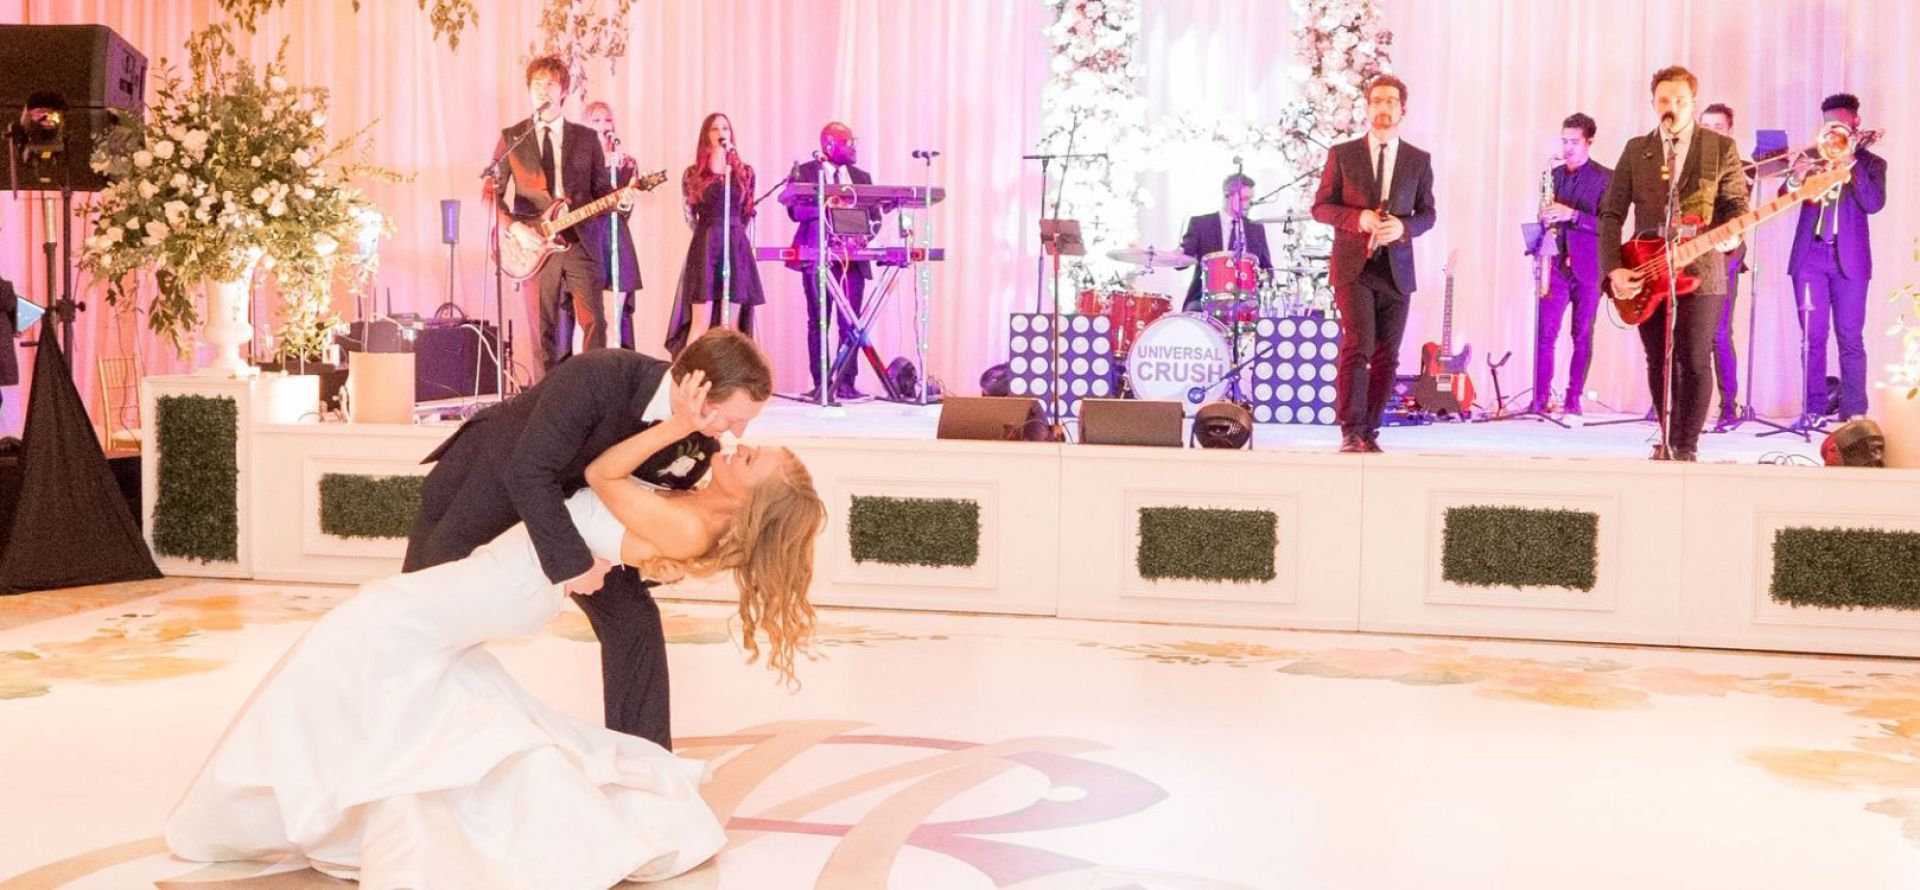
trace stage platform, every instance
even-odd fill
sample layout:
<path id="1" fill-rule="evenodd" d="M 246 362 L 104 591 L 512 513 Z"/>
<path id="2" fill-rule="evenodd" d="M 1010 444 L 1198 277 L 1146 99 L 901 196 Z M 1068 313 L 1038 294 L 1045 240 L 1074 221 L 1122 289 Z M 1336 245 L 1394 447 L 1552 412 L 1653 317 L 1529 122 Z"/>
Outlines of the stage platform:
<path id="1" fill-rule="evenodd" d="M 825 417 L 813 406 L 776 401 L 752 427 L 752 442 L 790 446 L 807 462 L 832 516 L 818 544 L 812 599 L 826 605 L 1282 628 L 1920 656 L 1920 612 L 1899 593 L 1901 571 L 1918 577 L 1920 471 L 1812 466 L 1815 445 L 1789 436 L 1758 438 L 1756 428 L 1702 439 L 1703 464 L 1649 462 L 1651 423 L 1564 429 L 1530 420 L 1388 428 L 1381 435 L 1384 455 L 1338 455 L 1332 427 L 1261 426 L 1252 451 L 935 440 L 936 412 L 871 402 Z M 394 426 L 276 422 L 289 413 L 263 404 L 239 411 L 234 558 L 207 562 L 155 550 L 168 574 L 353 584 L 398 570 L 411 506 L 389 481 L 426 472 L 419 461 L 456 427 L 451 423 Z M 226 392 L 242 402 L 274 399 L 261 383 L 150 377 L 149 394 Z M 726 601 L 736 596 L 728 578 L 678 584 L 672 596 Z M 154 541 L 154 493 L 168 484 L 149 453 L 145 527 Z M 368 515 L 390 517 L 375 531 L 351 522 Z"/>

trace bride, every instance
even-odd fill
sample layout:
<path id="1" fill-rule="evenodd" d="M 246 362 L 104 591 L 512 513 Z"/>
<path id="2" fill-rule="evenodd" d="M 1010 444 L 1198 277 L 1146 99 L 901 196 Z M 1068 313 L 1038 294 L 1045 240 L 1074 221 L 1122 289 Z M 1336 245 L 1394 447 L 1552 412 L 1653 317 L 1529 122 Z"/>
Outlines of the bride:
<path id="1" fill-rule="evenodd" d="M 565 595 L 545 578 L 524 525 L 517 525 L 464 559 L 370 583 L 326 615 L 283 657 L 242 709 L 168 820 L 166 839 L 174 855 L 193 861 L 260 859 L 299 854 L 316 870 L 375 888 L 607 888 L 623 880 L 661 880 L 703 863 L 725 844 L 723 829 L 697 793 L 704 767 L 647 742 L 553 710 L 518 685 L 482 643 L 537 632 L 559 611 Z M 814 627 L 808 597 L 814 539 L 824 527 L 825 509 L 805 468 L 789 450 L 742 447 L 715 464 L 709 486 L 687 494 L 654 492 L 630 476 L 646 457 L 695 431 L 720 431 L 726 421 L 707 409 L 705 377 L 696 371 L 674 385 L 672 417 L 612 447 L 587 468 L 589 486 L 566 505 L 594 554 L 664 579 L 732 569 L 741 591 L 739 613 L 750 662 L 761 655 L 758 632 L 767 635 L 767 664 L 788 681 Z"/>

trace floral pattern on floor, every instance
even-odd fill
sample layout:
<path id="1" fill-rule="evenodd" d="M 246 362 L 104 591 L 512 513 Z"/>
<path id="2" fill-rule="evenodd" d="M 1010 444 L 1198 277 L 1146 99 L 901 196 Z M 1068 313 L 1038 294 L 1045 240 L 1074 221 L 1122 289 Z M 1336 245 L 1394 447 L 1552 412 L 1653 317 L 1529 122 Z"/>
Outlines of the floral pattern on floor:
<path id="1" fill-rule="evenodd" d="M 1868 811 L 1901 819 L 1905 838 L 1920 846 L 1920 673 L 1842 670 L 1823 676 L 1773 672 L 1756 675 L 1702 672 L 1675 666 L 1637 667 L 1626 662 L 1582 656 L 1558 660 L 1478 654 L 1467 646 L 1443 643 L 1379 649 L 1296 649 L 1233 641 L 1184 641 L 1120 645 L 1086 642 L 1079 644 L 1166 664 L 1246 669 L 1271 665 L 1277 673 L 1326 679 L 1375 681 L 1417 686 L 1469 686 L 1479 697 L 1560 707 L 1601 710 L 1650 709 L 1658 696 L 1713 696 L 1750 695 L 1798 699 L 1838 709 L 1868 725 L 1851 750 L 1760 748 L 1747 753 L 1753 762 L 1779 778 L 1818 788 L 1860 790 L 1890 796 L 1867 805 Z"/>

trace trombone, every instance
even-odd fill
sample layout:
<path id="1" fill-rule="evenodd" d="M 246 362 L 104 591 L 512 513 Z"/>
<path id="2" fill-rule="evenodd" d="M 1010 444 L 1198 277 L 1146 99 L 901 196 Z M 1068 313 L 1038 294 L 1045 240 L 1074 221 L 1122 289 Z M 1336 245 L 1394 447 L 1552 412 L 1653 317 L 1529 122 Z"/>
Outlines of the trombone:
<path id="1" fill-rule="evenodd" d="M 1851 159 L 1855 152 L 1871 145 L 1884 135 L 1884 128 L 1862 129 L 1858 131 L 1838 121 L 1827 121 L 1819 130 L 1813 143 L 1795 150 L 1766 156 L 1742 165 L 1742 171 L 1750 174 L 1759 171 L 1766 176 L 1791 165 L 1801 158 L 1817 158 L 1830 165 Z"/>

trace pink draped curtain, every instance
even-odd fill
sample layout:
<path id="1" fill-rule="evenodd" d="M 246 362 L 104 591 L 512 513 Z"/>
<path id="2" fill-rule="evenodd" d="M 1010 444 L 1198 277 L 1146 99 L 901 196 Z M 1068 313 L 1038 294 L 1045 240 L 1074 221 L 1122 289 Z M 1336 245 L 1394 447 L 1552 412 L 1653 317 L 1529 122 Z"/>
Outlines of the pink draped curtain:
<path id="1" fill-rule="evenodd" d="M 1030 205 L 1038 174 L 1020 159 L 1038 137 L 1038 92 L 1046 77 L 1045 6 L 1030 0 L 809 0 L 738 0 L 722 3 L 643 0 L 633 8 L 629 54 L 612 67 L 600 60 L 589 68 L 586 101 L 607 100 L 616 113 L 625 148 L 647 170 L 667 168 L 669 185 L 642 199 L 634 216 L 644 288 L 635 317 L 638 347 L 661 355 L 665 323 L 690 234 L 679 207 L 678 177 L 691 158 L 699 122 L 711 110 L 731 115 L 743 157 L 769 186 L 817 146 L 819 127 L 835 118 L 851 125 L 860 137 L 861 164 L 881 183 L 921 184 L 929 173 L 909 152 L 920 147 L 941 151 L 929 174 L 949 197 L 932 212 L 935 239 L 950 259 L 934 267 L 929 366 L 959 391 L 972 392 L 986 357 L 1004 352 L 1006 310 L 1031 280 Z M 368 189 L 394 223 L 372 291 L 381 309 L 432 313 L 448 296 L 448 250 L 440 240 L 439 201 L 459 198 L 462 222 L 451 297 L 470 315 L 495 317 L 477 180 L 502 126 L 527 115 L 523 66 L 541 5 L 530 0 L 481 4 L 479 26 L 450 51 L 411 0 L 372 0 L 356 15 L 344 1 L 293 0 L 242 44 L 251 57 L 265 61 L 289 34 L 292 80 L 331 88 L 336 134 L 375 122 L 373 161 L 412 174 L 412 182 Z M 179 58 L 192 30 L 224 16 L 210 0 L 129 3 L 118 0 L 0 0 L 0 22 L 108 24 L 150 58 Z M 150 374 L 189 367 L 145 332 L 144 319 L 107 311 L 101 287 L 80 277 L 90 309 L 81 316 L 76 372 L 90 407 L 95 397 L 94 356 L 139 353 Z M 806 388 L 805 311 L 798 276 L 777 264 L 761 265 L 770 300 L 757 321 L 783 389 Z M 43 289 L 38 216 L 26 203 L 0 196 L 0 271 L 37 298 Z M 911 294 L 896 292 L 874 327 L 883 357 L 913 354 Z M 794 230 L 780 206 L 769 198 L 753 233 L 755 244 L 786 245 Z M 510 286 L 505 308 L 518 340 L 516 363 L 532 363 L 527 305 Z M 18 431 L 28 386 L 6 389 L 0 432 Z M 345 318 L 355 316 L 354 295 L 341 291 L 334 304 Z M 23 381 L 30 376 L 33 349 L 22 349 Z M 260 306 L 255 324 L 268 325 L 272 307 Z M 585 101 L 575 100 L 568 115 L 581 121 Z"/>
<path id="2" fill-rule="evenodd" d="M 1564 115 L 1582 109 L 1600 122 L 1595 157 L 1611 165 L 1628 135 L 1651 128 L 1646 77 L 1665 63 L 1687 64 L 1701 77 L 1701 101 L 1733 105 L 1741 150 L 1750 152 L 1755 128 L 1785 128 L 1799 144 L 1814 132 L 1821 97 L 1843 89 L 1860 95 L 1867 124 L 1890 129 L 1879 151 L 1890 161 L 1889 207 L 1873 219 L 1877 266 L 1867 325 L 1871 373 L 1896 356 L 1883 331 L 1899 309 L 1885 298 L 1919 276 L 1913 252 L 1920 110 L 1894 88 L 1920 75 L 1903 39 L 1920 31 L 1920 9 L 1911 4 L 1797 0 L 1569 0 L 1440 0 L 1386 4 L 1397 70 L 1413 88 L 1405 136 L 1436 152 L 1440 225 L 1417 245 L 1425 291 L 1416 297 L 1402 362 L 1438 331 L 1438 270 L 1448 249 L 1460 249 L 1455 335 L 1484 352 L 1515 351 L 1504 382 L 1515 391 L 1529 374 L 1532 308 L 1517 228 L 1534 213 L 1537 183 Z M 736 0 L 724 3 L 643 1 L 635 7 L 628 58 L 589 70 L 588 97 L 608 99 L 619 116 L 626 147 L 648 169 L 685 167 L 700 117 L 713 109 L 732 114 L 743 154 L 767 183 L 810 150 L 823 121 L 842 118 L 861 135 L 862 163 L 882 182 L 919 183 L 913 148 L 940 149 L 931 177 L 949 192 L 933 219 L 950 261 L 935 268 L 931 369 L 958 392 L 973 393 L 978 371 L 1004 356 L 1005 313 L 1032 304 L 1034 170 L 1018 158 L 1034 144 L 1048 60 L 1039 30 L 1049 13 L 1040 0 Z M 489 3 L 456 52 L 433 40 L 426 18 L 407 0 L 365 2 L 358 15 L 334 0 L 295 0 L 266 19 L 246 50 L 264 60 L 287 34 L 296 77 L 332 88 L 339 131 L 377 120 L 375 161 L 415 174 L 411 183 L 371 189 L 398 231 L 383 247 L 376 292 L 400 311 L 430 312 L 447 297 L 447 250 L 439 241 L 438 200 L 460 198 L 464 214 L 452 296 L 470 314 L 493 317 L 475 178 L 501 126 L 525 114 L 521 67 L 539 4 Z M 1266 0 L 1203 0 L 1146 5 L 1142 47 L 1150 109 L 1259 123 L 1290 96 L 1290 9 Z M 1797 331 L 1784 270 L 1791 221 L 1775 221 L 1755 239 L 1760 296 L 1744 288 L 1736 317 L 1742 363 L 1757 355 L 1754 401 L 1770 415 L 1798 410 Z M 209 0 L 0 0 L 0 21 L 108 23 L 154 59 L 179 56 L 187 34 L 220 14 Z M 637 215 L 645 289 L 637 325 L 641 347 L 656 351 L 688 236 L 671 188 L 643 199 Z M 1176 239 L 1187 215 L 1213 210 L 1227 158 L 1174 159 L 1149 177 L 1141 231 L 1150 240 Z M 93 399 L 93 356 L 139 351 L 151 372 L 185 367 L 132 320 L 107 312 L 97 286 L 88 285 L 77 369 L 84 395 Z M 794 273 L 763 265 L 771 301 L 760 328 L 785 389 L 806 386 L 801 293 Z M 1634 411 L 1647 405 L 1637 337 L 1602 321 L 1591 385 L 1606 403 Z M 43 279 L 37 212 L 0 196 L 0 271 L 37 296 Z M 876 325 L 884 357 L 912 351 L 909 302 L 897 296 Z M 754 234 L 757 244 L 786 244 L 792 224 L 769 202 Z M 8 390 L 0 431 L 18 430 L 25 386 Z M 507 307 L 528 362 L 526 306 L 511 290 Z M 1758 310 L 1756 343 L 1746 343 L 1748 311 Z M 1171 292 L 1185 281 L 1166 274 L 1151 281 Z M 341 293 L 337 306 L 351 317 L 352 296 Z"/>

